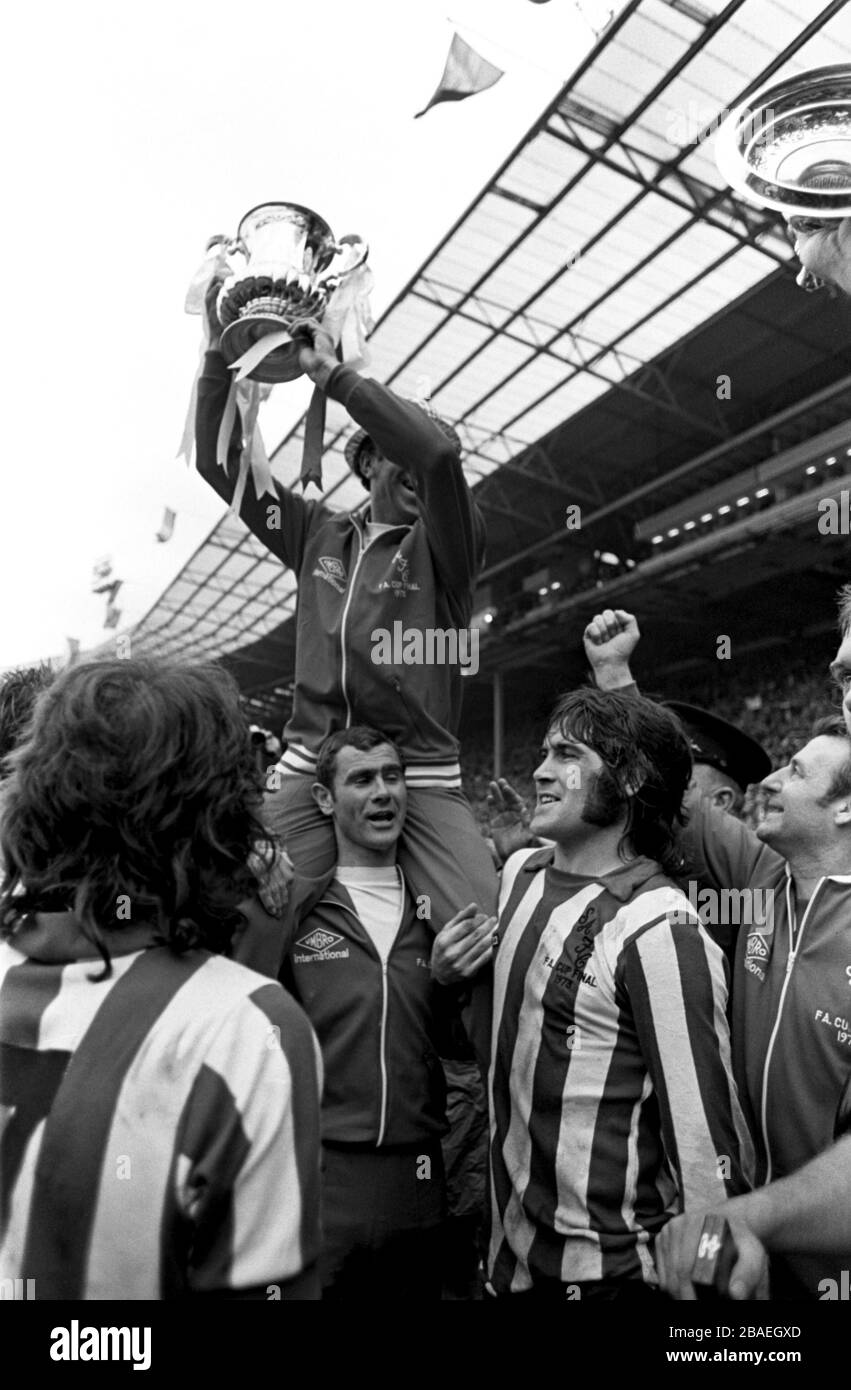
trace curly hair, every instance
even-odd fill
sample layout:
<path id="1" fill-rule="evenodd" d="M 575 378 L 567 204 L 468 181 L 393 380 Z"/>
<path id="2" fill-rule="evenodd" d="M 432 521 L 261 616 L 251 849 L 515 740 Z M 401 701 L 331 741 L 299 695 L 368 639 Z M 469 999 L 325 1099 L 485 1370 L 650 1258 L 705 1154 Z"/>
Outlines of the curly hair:
<path id="1" fill-rule="evenodd" d="M 9 938 L 32 912 L 73 911 L 82 932 L 99 950 L 109 975 L 108 939 L 121 931 L 127 904 L 134 924 L 147 923 L 155 927 L 155 939 L 179 952 L 198 946 L 223 952 L 240 920 L 236 905 L 257 889 L 247 862 L 253 849 L 269 856 L 274 846 L 261 821 L 262 783 L 254 761 L 236 682 L 220 668 L 145 658 L 94 662 L 65 670 L 39 700 L 27 739 L 10 756 L 11 776 L 4 789 L 0 845 L 5 875 L 0 892 L 0 933 Z"/>
<path id="2" fill-rule="evenodd" d="M 642 696 L 614 691 L 606 692 L 587 687 L 562 695 L 549 717 L 548 732 L 555 729 L 563 736 L 594 750 L 603 761 L 605 774 L 594 791 L 603 811 L 622 807 L 626 812 L 626 826 L 618 847 L 620 858 L 625 859 L 628 848 L 659 863 L 664 872 L 673 877 L 683 872 L 683 857 L 678 844 L 678 827 L 685 822 L 682 803 L 692 774 L 692 759 L 689 744 L 679 719 L 663 706 Z M 611 818 L 596 823 L 611 823 Z"/>
<path id="3" fill-rule="evenodd" d="M 49 664 L 43 663 L 38 667 L 20 668 L 7 672 L 0 682 L 0 778 L 5 774 L 4 760 L 24 736 L 38 697 L 55 679 L 54 673 Z"/>

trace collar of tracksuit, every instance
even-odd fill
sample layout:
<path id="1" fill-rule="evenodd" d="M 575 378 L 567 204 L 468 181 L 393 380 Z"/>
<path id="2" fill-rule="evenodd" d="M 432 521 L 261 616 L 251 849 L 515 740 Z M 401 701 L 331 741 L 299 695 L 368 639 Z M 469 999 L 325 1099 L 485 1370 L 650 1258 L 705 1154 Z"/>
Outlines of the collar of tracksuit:
<path id="1" fill-rule="evenodd" d="M 336 880 L 337 865 L 336 862 L 327 874 L 319 878 L 310 879 L 296 878 L 290 889 L 290 918 L 296 925 L 307 916 L 321 899 L 328 898 L 349 909 L 354 910 L 353 902 L 345 887 Z M 404 875 L 398 870 L 401 883 L 406 900 L 408 895 Z"/>

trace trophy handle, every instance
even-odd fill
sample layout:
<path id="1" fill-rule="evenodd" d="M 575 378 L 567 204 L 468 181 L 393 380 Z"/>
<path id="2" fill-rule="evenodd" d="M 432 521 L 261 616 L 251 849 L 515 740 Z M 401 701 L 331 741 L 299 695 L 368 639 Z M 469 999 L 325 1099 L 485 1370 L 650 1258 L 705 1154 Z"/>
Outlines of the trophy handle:
<path id="1" fill-rule="evenodd" d="M 332 280 L 338 284 L 366 262 L 369 252 L 369 244 L 356 234 L 349 234 L 342 237 L 335 247 L 335 259 L 321 277 L 321 282 L 325 284 Z"/>
<path id="2" fill-rule="evenodd" d="M 247 262 L 249 258 L 247 246 L 241 237 L 237 236 L 227 241 L 224 248 L 227 258 L 238 254 Z"/>

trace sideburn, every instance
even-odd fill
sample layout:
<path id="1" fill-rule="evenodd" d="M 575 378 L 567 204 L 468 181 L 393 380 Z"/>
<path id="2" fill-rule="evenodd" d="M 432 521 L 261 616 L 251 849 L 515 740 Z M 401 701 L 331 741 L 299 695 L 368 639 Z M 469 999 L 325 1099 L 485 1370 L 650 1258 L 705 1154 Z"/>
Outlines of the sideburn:
<path id="1" fill-rule="evenodd" d="M 580 817 L 583 822 L 602 828 L 609 828 L 621 818 L 627 805 L 616 778 L 610 770 L 605 766 L 594 775 L 586 794 Z"/>

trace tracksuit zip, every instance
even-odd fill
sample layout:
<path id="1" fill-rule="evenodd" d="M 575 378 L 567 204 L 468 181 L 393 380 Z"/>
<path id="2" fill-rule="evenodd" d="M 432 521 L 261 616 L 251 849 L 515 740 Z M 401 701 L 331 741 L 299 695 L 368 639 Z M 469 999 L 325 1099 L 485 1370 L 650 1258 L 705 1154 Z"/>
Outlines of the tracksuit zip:
<path id="1" fill-rule="evenodd" d="M 352 711 L 346 687 L 346 670 L 345 627 L 354 594 L 356 578 L 363 558 L 370 546 L 378 537 L 373 537 L 372 541 L 365 543 L 365 535 L 361 532 L 359 520 L 353 516 L 352 520 L 358 540 L 358 554 L 354 569 L 352 573 L 347 596 L 341 620 L 341 687 L 346 709 L 346 729 L 352 725 Z"/>
<path id="2" fill-rule="evenodd" d="M 358 555 L 351 578 L 347 597 L 342 614 L 340 638 L 341 642 L 341 687 L 346 709 L 346 728 L 350 727 L 352 722 L 352 711 L 346 688 L 346 670 L 347 666 L 345 642 L 345 632 L 346 622 L 353 598 L 357 574 L 365 552 L 362 534 L 357 521 L 353 519 L 354 528 L 358 539 Z"/>
<path id="3" fill-rule="evenodd" d="M 381 1106 L 378 1138 L 376 1142 L 378 1148 L 382 1143 L 386 1127 L 388 1090 L 386 1062 L 386 1032 L 388 997 L 387 980 L 387 962 L 382 960 L 382 1010 L 380 1034 L 380 1059 L 382 1086 Z"/>
<path id="4" fill-rule="evenodd" d="M 767 1122 L 768 1078 L 771 1059 L 781 1022 L 783 1009 L 793 969 L 802 940 L 808 918 L 825 878 L 819 880 L 801 919 L 800 926 L 797 926 L 792 893 L 792 880 L 788 877 L 786 889 L 789 938 L 789 949 L 786 962 L 785 973 L 773 1029 L 770 1036 L 764 1065 L 761 1104 L 761 1124 L 767 1167 L 765 1183 L 771 1182 L 773 1174 Z"/>
<path id="5" fill-rule="evenodd" d="M 387 962 L 380 959 L 382 975 L 382 1006 L 380 1032 L 381 1099 L 378 1137 L 376 1141 L 376 1148 L 381 1145 L 386 1127 L 388 1096 L 388 1084 L 386 1058 L 386 1033 L 388 998 L 387 968 L 400 931 L 404 917 L 406 894 L 407 890 L 404 877 L 397 868 L 402 888 L 402 899 L 396 937 L 388 953 Z M 334 899 L 324 898 L 319 900 L 317 906 L 323 903 L 336 907 L 350 913 L 364 930 L 370 948 L 377 957 L 378 952 L 356 912 L 346 904 Z"/>

